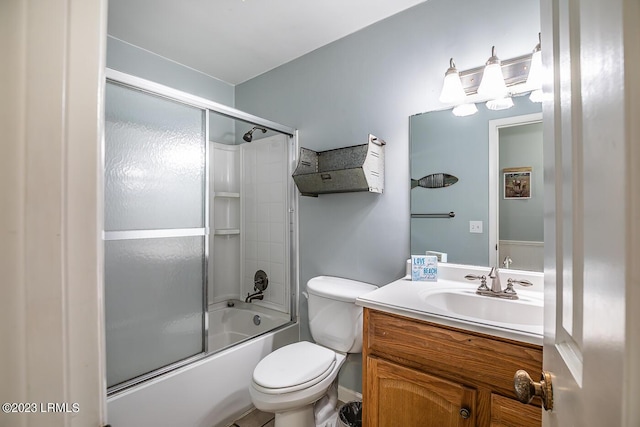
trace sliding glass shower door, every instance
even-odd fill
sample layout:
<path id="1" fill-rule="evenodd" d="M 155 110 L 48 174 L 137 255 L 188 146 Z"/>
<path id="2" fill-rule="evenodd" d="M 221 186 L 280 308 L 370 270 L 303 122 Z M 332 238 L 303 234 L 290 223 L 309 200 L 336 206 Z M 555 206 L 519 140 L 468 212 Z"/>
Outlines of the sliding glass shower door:
<path id="1" fill-rule="evenodd" d="M 139 379 L 143 379 L 206 351 L 206 271 L 208 234 L 207 185 L 206 111 L 109 81 L 106 90 L 106 123 L 104 148 L 105 214 L 104 222 L 107 383 L 110 390 L 119 389 Z"/>

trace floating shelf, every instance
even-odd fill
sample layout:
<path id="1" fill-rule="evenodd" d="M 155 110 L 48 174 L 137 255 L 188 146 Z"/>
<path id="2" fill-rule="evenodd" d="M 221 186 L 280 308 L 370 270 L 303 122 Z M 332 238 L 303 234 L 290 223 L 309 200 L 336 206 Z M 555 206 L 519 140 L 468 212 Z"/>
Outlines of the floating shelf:
<path id="1" fill-rule="evenodd" d="M 238 229 L 215 229 L 214 231 L 214 235 L 238 235 L 240 234 L 240 230 Z"/>
<path id="2" fill-rule="evenodd" d="M 368 138 L 368 143 L 360 145 L 318 152 L 301 147 L 297 166 L 293 174 L 293 180 L 302 195 L 316 197 L 320 194 L 333 193 L 366 191 L 376 193 L 383 193 L 384 185 L 384 147 L 386 142 L 370 134 Z"/>

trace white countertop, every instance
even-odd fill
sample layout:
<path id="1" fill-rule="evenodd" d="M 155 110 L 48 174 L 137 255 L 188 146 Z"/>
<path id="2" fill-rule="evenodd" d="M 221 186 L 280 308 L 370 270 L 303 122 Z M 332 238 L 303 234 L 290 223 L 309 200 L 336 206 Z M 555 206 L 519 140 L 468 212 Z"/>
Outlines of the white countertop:
<path id="1" fill-rule="evenodd" d="M 448 279 L 440 279 L 436 282 L 414 282 L 406 278 L 402 278 L 371 292 L 358 297 L 356 301 L 357 305 L 385 312 L 443 325 L 527 343 L 542 345 L 543 335 L 543 325 L 534 325 L 486 321 L 442 310 L 425 303 L 424 295 L 431 291 L 449 287 L 471 292 L 475 293 L 478 283 L 450 279 L 454 277 L 463 277 L 469 270 L 465 267 L 452 265 L 446 267 L 443 275 Z M 533 290 L 516 289 L 522 299 L 542 302 L 542 273 L 519 272 L 514 270 L 501 270 L 501 277 L 508 276 L 514 278 L 525 278 L 534 282 Z M 473 274 L 480 273 L 484 275 L 484 271 L 474 271 Z"/>

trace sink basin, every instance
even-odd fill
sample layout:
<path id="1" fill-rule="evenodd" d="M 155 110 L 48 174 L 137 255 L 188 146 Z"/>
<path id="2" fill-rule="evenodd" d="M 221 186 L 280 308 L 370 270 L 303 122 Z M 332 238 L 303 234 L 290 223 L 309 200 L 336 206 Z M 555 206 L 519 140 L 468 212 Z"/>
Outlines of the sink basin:
<path id="1" fill-rule="evenodd" d="M 451 327 L 507 339 L 539 345 L 543 345 L 543 324 L 544 298 L 542 273 L 510 271 L 507 276 L 522 280 L 526 279 L 534 283 L 533 287 L 525 289 L 517 288 L 518 300 L 511 300 L 475 294 L 478 283 L 471 283 L 463 278 L 468 274 L 487 274 L 485 272 L 458 265 L 442 263 L 438 268 L 443 270 L 437 282 L 418 282 L 403 278 L 358 297 L 355 304 L 363 307 Z"/>
<path id="2" fill-rule="evenodd" d="M 493 324 L 497 323 L 502 324 L 536 326 L 542 326 L 543 320 L 543 302 L 541 298 L 534 298 L 519 291 L 519 300 L 513 300 L 477 295 L 474 290 L 464 289 L 434 289 L 419 293 L 422 299 L 432 310 L 442 314 L 487 322 Z"/>

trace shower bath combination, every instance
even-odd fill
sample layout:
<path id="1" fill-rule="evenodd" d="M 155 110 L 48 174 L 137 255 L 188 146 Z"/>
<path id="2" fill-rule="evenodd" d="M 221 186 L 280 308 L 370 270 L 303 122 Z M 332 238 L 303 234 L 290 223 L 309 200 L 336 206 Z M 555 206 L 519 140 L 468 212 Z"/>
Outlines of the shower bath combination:
<path id="1" fill-rule="evenodd" d="M 164 92 L 151 82 L 107 70 L 108 79 L 105 90 L 104 187 L 105 340 L 106 344 L 107 411 L 111 425 L 164 425 L 168 418 L 179 419 L 183 425 L 225 425 L 253 406 L 247 392 L 251 379 L 243 377 L 247 368 L 237 362 L 240 358 L 252 366 L 276 348 L 299 340 L 299 325 L 295 314 L 297 281 L 295 277 L 296 207 L 292 174 L 292 153 L 297 152 L 295 129 L 204 100 L 194 104 L 191 97 L 178 91 Z M 155 410 L 142 414 L 134 408 L 155 406 Z M 207 396 L 193 406 L 192 395 Z M 187 388 L 194 394 L 189 396 L 181 392 Z M 259 167 L 268 156 L 268 167 Z M 263 133 L 252 141 L 253 132 Z M 240 134 L 241 125 L 250 132 Z M 244 136 L 240 145 L 235 136 Z"/>
<path id="2" fill-rule="evenodd" d="M 254 126 L 254 127 L 243 135 L 243 137 L 244 141 L 249 142 L 251 142 L 252 141 L 253 133 L 255 130 L 261 130 L 263 134 L 267 132 L 267 129 L 262 127 Z"/>

